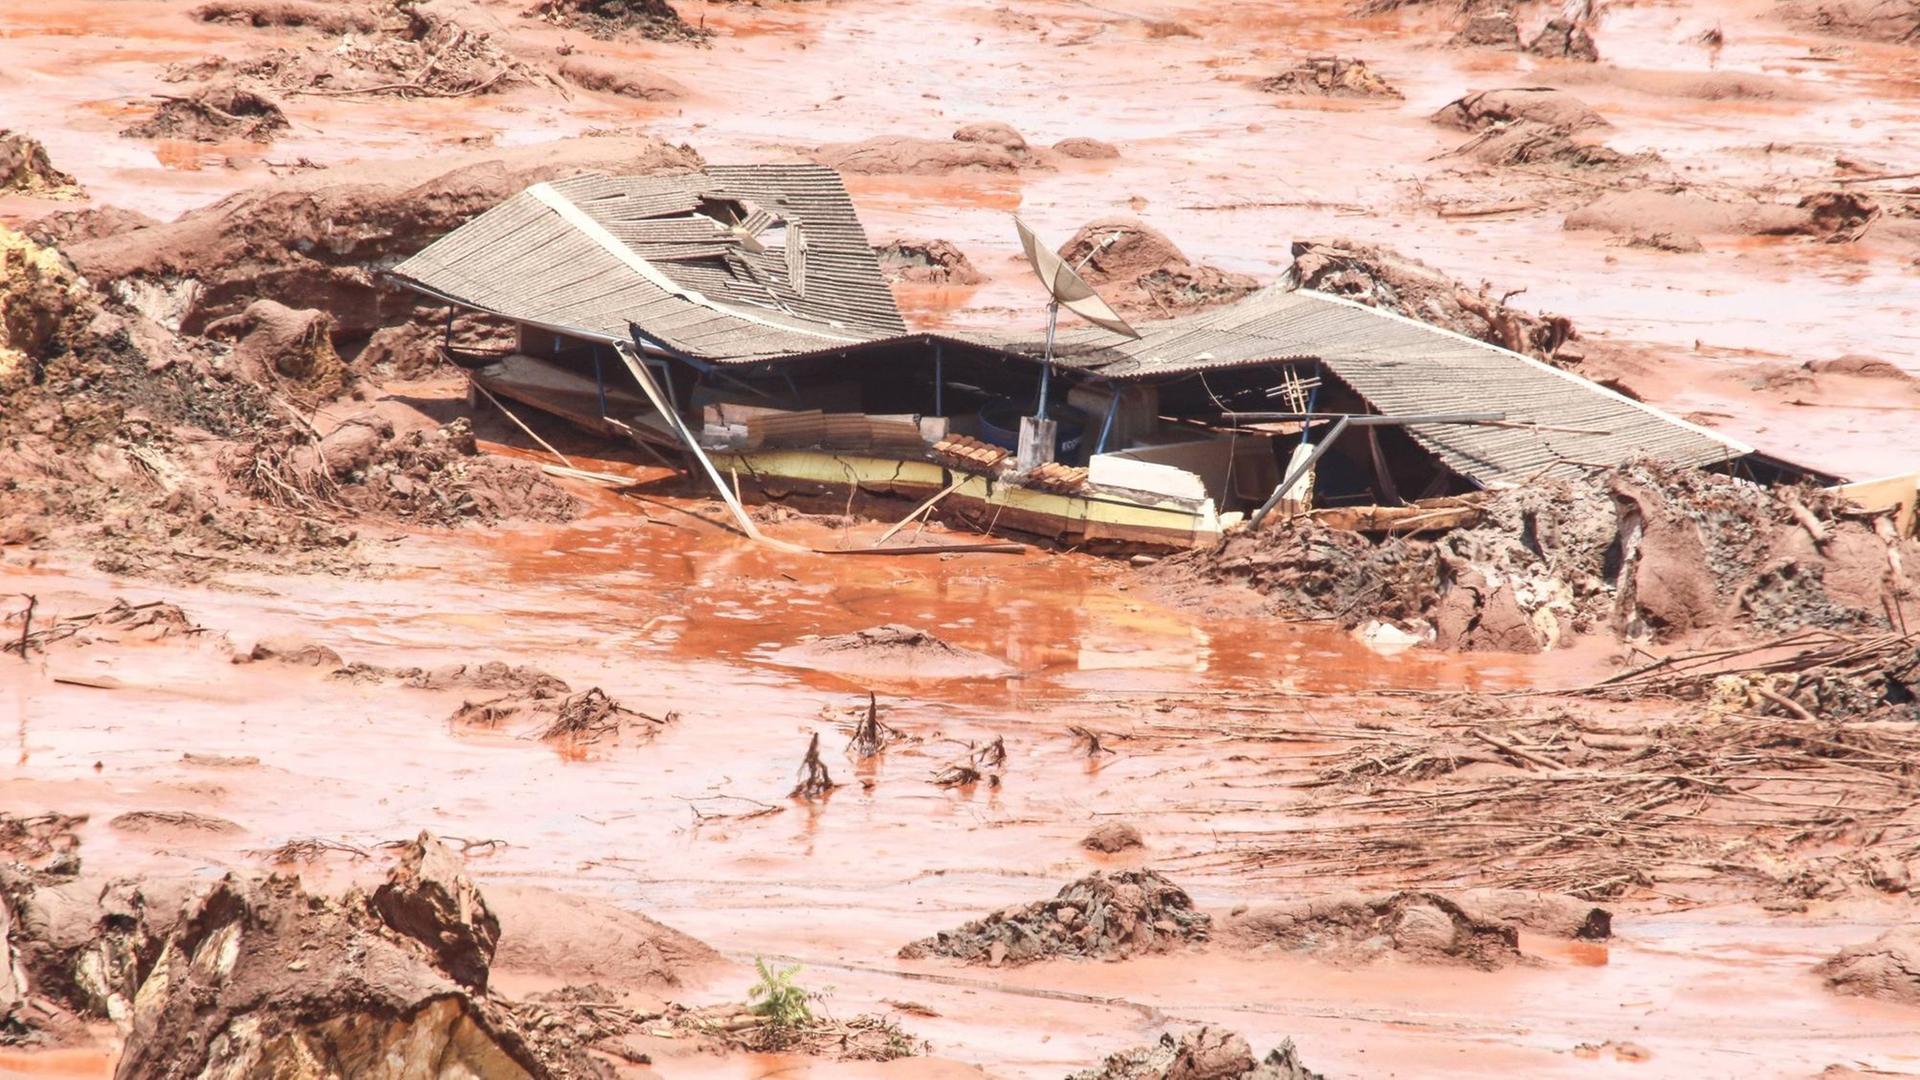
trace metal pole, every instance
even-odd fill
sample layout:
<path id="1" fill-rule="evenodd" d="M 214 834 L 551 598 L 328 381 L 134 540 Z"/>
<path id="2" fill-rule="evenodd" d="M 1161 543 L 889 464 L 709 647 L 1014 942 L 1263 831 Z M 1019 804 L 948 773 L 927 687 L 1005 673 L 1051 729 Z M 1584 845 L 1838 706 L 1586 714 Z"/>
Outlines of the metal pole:
<path id="1" fill-rule="evenodd" d="M 1096 447 L 1095 453 L 1106 453 L 1108 441 L 1117 413 L 1120 403 L 1120 386 L 1109 384 L 1112 394 Z"/>
<path id="2" fill-rule="evenodd" d="M 1038 403 L 1036 411 L 1036 418 L 1042 420 L 1048 419 L 1048 404 L 1051 363 L 1054 349 L 1055 333 L 1059 304 L 1056 299 L 1048 306 L 1048 320 Z"/>
<path id="3" fill-rule="evenodd" d="M 1314 465 L 1328 450 L 1339 436 L 1349 426 L 1351 417 L 1342 416 L 1332 427 L 1320 443 L 1314 445 L 1307 458 L 1288 473 L 1262 506 L 1257 510 L 1249 521 L 1249 530 L 1257 531 L 1265 518 L 1284 496 Z"/>

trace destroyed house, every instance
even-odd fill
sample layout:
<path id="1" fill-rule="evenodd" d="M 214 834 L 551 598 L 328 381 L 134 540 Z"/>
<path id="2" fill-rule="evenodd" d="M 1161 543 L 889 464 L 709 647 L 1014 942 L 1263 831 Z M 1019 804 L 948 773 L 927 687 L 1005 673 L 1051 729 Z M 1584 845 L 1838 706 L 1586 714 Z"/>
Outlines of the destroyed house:
<path id="1" fill-rule="evenodd" d="M 393 269 L 398 282 L 449 305 L 494 314 L 518 324 L 517 347 L 501 354 L 449 353 L 484 391 L 656 452 L 695 452 L 740 478 L 742 493 L 936 496 L 963 521 L 1069 541 L 1180 547 L 1208 541 L 1240 518 L 1272 511 L 1344 514 L 1349 523 L 1443 525 L 1460 496 L 1560 473 L 1650 459 L 1680 466 L 1744 470 L 1766 480 L 1785 467 L 1733 441 L 1530 357 L 1344 299 L 1278 284 L 1206 313 L 1144 325 L 1135 341 L 1096 327 L 1063 327 L 1047 365 L 1045 340 L 1031 333 L 915 332 L 906 328 L 838 173 L 817 165 L 777 163 L 643 177 L 591 176 L 537 185 L 482 214 Z M 1051 445 L 1019 447 L 1021 417 L 1053 419 Z M 649 371 L 681 424 L 667 422 L 639 379 Z"/>

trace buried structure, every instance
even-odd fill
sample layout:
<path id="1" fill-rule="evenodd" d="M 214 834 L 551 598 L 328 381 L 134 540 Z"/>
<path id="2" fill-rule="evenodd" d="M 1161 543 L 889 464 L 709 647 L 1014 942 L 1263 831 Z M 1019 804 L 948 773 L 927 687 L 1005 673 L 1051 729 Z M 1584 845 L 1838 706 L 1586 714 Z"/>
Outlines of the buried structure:
<path id="1" fill-rule="evenodd" d="M 490 313 L 518 324 L 517 348 L 492 355 L 448 352 L 481 389 L 654 452 L 688 454 L 718 486 L 764 496 L 880 494 L 942 502 L 942 511 L 983 530 L 1008 530 L 1066 543 L 1171 549 L 1208 544 L 1236 522 L 1310 511 L 1362 528 L 1445 528 L 1460 521 L 1460 496 L 1637 460 L 1731 472 L 1762 482 L 1819 477 L 1535 359 L 1399 315 L 1282 282 L 1210 311 L 1132 328 L 1097 324 L 1048 334 L 912 332 L 903 322 L 838 173 L 816 164 L 730 166 L 651 177 L 592 176 L 537 185 L 473 219 L 392 270 L 399 283 L 450 305 Z"/>

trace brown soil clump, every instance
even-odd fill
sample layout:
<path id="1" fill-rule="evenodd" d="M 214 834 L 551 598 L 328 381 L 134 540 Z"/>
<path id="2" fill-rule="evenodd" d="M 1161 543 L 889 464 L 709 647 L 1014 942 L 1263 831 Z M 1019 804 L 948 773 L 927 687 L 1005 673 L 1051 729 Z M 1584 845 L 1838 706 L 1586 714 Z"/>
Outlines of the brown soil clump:
<path id="1" fill-rule="evenodd" d="M 1470 11 L 1463 26 L 1448 41 L 1449 48 L 1488 47 L 1512 50 L 1520 49 L 1520 35 L 1513 11 L 1504 9 Z"/>
<path id="2" fill-rule="evenodd" d="M 1239 1034 L 1216 1027 L 1204 1026 L 1176 1035 L 1164 1032 L 1156 1043 L 1111 1054 L 1099 1067 L 1074 1073 L 1067 1080 L 1326 1080 L 1323 1076 L 1302 1066 L 1291 1039 L 1256 1062 L 1248 1042 Z"/>
<path id="3" fill-rule="evenodd" d="M 1055 957 L 1116 960 L 1147 953 L 1163 952 L 1208 939 L 1212 918 L 1195 910 L 1186 892 L 1150 869 L 1094 873 L 1063 887 L 1054 898 L 1006 908 L 979 920 L 902 947 L 901 958 L 950 957 L 969 964 L 1018 965 Z"/>
<path id="4" fill-rule="evenodd" d="M 1294 242 L 1292 274 L 1300 287 L 1349 298 L 1541 359 L 1551 359 L 1577 336 L 1570 321 L 1562 315 L 1525 313 L 1507 304 L 1517 290 L 1496 296 L 1490 283 L 1483 283 L 1476 292 L 1429 265 L 1389 249 L 1338 239 L 1309 239 Z"/>
<path id="5" fill-rule="evenodd" d="M 1898 44 L 1920 43 L 1920 5 L 1911 0 L 1789 0 L 1776 8 L 1776 14 L 1792 25 L 1837 36 Z"/>
<path id="6" fill-rule="evenodd" d="M 667 0 L 539 0 L 525 15 L 556 25 L 581 29 L 594 36 L 604 38 L 637 35 L 653 40 L 704 42 L 713 34 L 703 26 L 690 25 Z"/>
<path id="7" fill-rule="evenodd" d="M 680 99 L 686 95 L 686 88 L 666 76 L 636 68 L 630 61 L 613 61 L 575 54 L 561 59 L 557 69 L 561 77 L 583 89 L 646 101 L 667 101 Z"/>
<path id="8" fill-rule="evenodd" d="M 444 365 L 443 346 L 459 351 L 478 353 L 511 351 L 516 341 L 516 325 L 499 317 L 477 312 L 461 312 L 454 317 L 450 341 L 444 317 L 434 321 L 421 318 L 377 329 L 350 355 L 349 366 L 357 372 L 366 375 L 402 379 L 421 378 Z"/>
<path id="9" fill-rule="evenodd" d="M 124 832 L 143 834 L 158 832 L 237 833 L 244 831 L 238 824 L 225 819 L 191 812 L 175 811 L 132 811 L 115 816 L 109 823 L 114 829 Z"/>
<path id="10" fill-rule="evenodd" d="M 1422 963 L 1459 964 L 1491 971 L 1523 961 L 1514 927 L 1473 913 L 1449 897 L 1429 892 L 1404 891 L 1378 896 L 1340 896 L 1247 911 L 1222 922 L 1219 933 L 1222 940 L 1248 946 L 1272 946 L 1313 955 L 1334 963 L 1366 963 L 1389 954 Z"/>
<path id="11" fill-rule="evenodd" d="M 1658 163 L 1662 160 L 1657 153 L 1625 154 L 1599 143 L 1561 129 L 1527 121 L 1485 128 L 1452 152 L 1494 166 L 1540 165 L 1582 170 L 1617 170 Z"/>
<path id="12" fill-rule="evenodd" d="M 1453 895 L 1453 899 L 1478 920 L 1505 923 L 1524 930 L 1570 940 L 1604 941 L 1612 937 L 1612 913 L 1585 900 L 1528 890 L 1483 888 L 1469 890 Z"/>
<path id="13" fill-rule="evenodd" d="M 596 171 L 637 174 L 698 166 L 697 155 L 650 139 L 590 138 L 468 154 L 451 162 L 425 161 L 411 165 L 380 162 L 345 166 L 288 177 L 232 196 L 166 224 L 73 245 L 65 252 L 92 282 L 123 297 L 161 324 L 195 334 L 215 319 L 240 313 L 256 299 L 268 297 L 295 309 L 314 308 L 333 313 L 342 339 L 362 338 L 382 326 L 408 321 L 424 307 L 417 297 L 377 278 L 378 271 L 417 251 L 470 218 L 536 182 Z"/>
<path id="14" fill-rule="evenodd" d="M 1525 120 L 1568 131 L 1607 126 L 1607 122 L 1583 102 L 1564 91 L 1541 87 L 1475 91 L 1444 106 L 1430 117 L 1435 124 L 1475 131 L 1497 124 Z"/>
<path id="15" fill-rule="evenodd" d="M 927 631 L 905 625 L 889 624 L 805 642 L 779 650 L 774 656 L 775 662 L 871 676 L 916 678 L 1001 677 L 1009 673 L 1008 665 L 992 656 L 949 644 Z"/>
<path id="16" fill-rule="evenodd" d="M 1699 253 L 1705 251 L 1704 246 L 1698 238 L 1690 234 L 1661 231 L 1648 233 L 1636 233 L 1626 238 L 1624 244 L 1629 247 L 1642 248 L 1674 253 Z"/>
<path id="17" fill-rule="evenodd" d="M 261 28 L 305 28 L 332 35 L 376 32 L 381 26 L 375 10 L 371 7 L 331 0 L 214 0 L 195 9 L 193 16 L 204 22 L 232 23 Z"/>
<path id="18" fill-rule="evenodd" d="M 950 242 L 942 240 L 895 240 L 875 248 L 883 274 L 888 281 L 948 285 L 976 285 L 988 280 L 973 265 L 964 253 Z"/>
<path id="19" fill-rule="evenodd" d="M 1054 153 L 1063 157 L 1082 160 L 1112 160 L 1121 157 L 1118 148 L 1105 141 L 1088 137 L 1071 137 L 1055 142 L 1051 148 Z"/>
<path id="20" fill-rule="evenodd" d="M 942 175 L 955 172 L 1012 172 L 1031 167 L 1046 167 L 1046 162 L 1013 127 L 1001 122 L 985 121 L 963 125 L 946 141 L 907 136 L 879 136 L 855 143 L 820 146 L 814 153 L 815 160 L 843 172 L 857 174 Z"/>
<path id="21" fill-rule="evenodd" d="M 120 135 L 130 138 L 175 139 L 212 143 L 239 140 L 266 144 L 291 127 L 284 112 L 276 101 L 229 79 L 205 85 L 187 96 L 166 96 L 157 110 L 149 117 L 124 129 Z"/>
<path id="22" fill-rule="evenodd" d="M 205 328 L 206 337 L 234 342 L 232 361 L 242 378 L 255 385 L 286 392 L 304 404 L 315 404 L 337 398 L 348 385 L 349 372 L 333 345 L 334 320 L 327 313 L 315 309 L 295 310 L 276 301 L 263 299 L 251 303 L 242 313 L 214 321 Z"/>
<path id="23" fill-rule="evenodd" d="M 137 229 L 159 224 L 157 220 L 139 212 L 117 207 L 105 206 L 57 212 L 35 220 L 22 227 L 21 232 L 35 243 L 45 247 L 64 247 L 71 244 L 104 238 Z"/>
<path id="24" fill-rule="evenodd" d="M 457 856 L 425 831 L 402 849 L 399 864 L 371 897 L 371 906 L 391 928 L 427 945 L 434 953 L 437 966 L 467 988 L 484 991 L 500 934 L 500 922 L 488 907 Z"/>
<path id="25" fill-rule="evenodd" d="M 1870 943 L 1846 947 L 1819 968 L 1829 989 L 1837 993 L 1881 999 L 1909 1005 L 1920 1005 L 1920 926 L 1906 925 L 1893 928 Z"/>
<path id="26" fill-rule="evenodd" d="M 1526 51 L 1539 56 L 1596 63 L 1599 59 L 1597 47 L 1590 33 L 1584 28 L 1566 18 L 1554 18 L 1549 20 L 1527 46 Z"/>
<path id="27" fill-rule="evenodd" d="M 1109 822 L 1096 827 L 1081 840 L 1080 846 L 1088 850 L 1108 854 L 1144 848 L 1144 841 L 1138 829 L 1125 822 Z"/>
<path id="28" fill-rule="evenodd" d="M 0 128 L 0 193 L 20 194 L 46 198 L 76 198 L 83 194 L 77 179 L 53 166 L 45 148 L 39 141 L 23 133 Z"/>
<path id="29" fill-rule="evenodd" d="M 1191 313 L 1238 300 L 1259 287 L 1259 283 L 1251 277 L 1192 262 L 1166 235 L 1134 219 L 1117 218 L 1098 220 L 1082 227 L 1060 250 L 1060 256 L 1079 269 L 1088 282 L 1100 288 L 1106 299 L 1124 313 L 1163 317 Z"/>
<path id="30" fill-rule="evenodd" d="M 1334 56 L 1319 56 L 1310 58 L 1278 74 L 1261 80 L 1256 84 L 1258 89 L 1271 94 L 1343 98 L 1374 98 L 1403 99 L 1403 93 L 1375 73 L 1360 59 Z"/>
<path id="31" fill-rule="evenodd" d="M 499 917 L 501 927 L 493 968 L 537 975 L 570 983 L 600 982 L 625 987 L 663 988 L 680 986 L 692 973 L 720 962 L 719 954 L 700 941 L 636 912 L 596 900 L 537 887 L 493 885 L 486 890 L 489 906 Z"/>
<path id="32" fill-rule="evenodd" d="M 22 815 L 0 812 L 0 853 L 7 855 L 7 862 L 28 866 L 37 866 L 53 860 L 67 861 L 78 850 L 80 843 L 76 828 L 88 819 L 83 815 L 77 816 L 51 812 L 34 815 Z"/>

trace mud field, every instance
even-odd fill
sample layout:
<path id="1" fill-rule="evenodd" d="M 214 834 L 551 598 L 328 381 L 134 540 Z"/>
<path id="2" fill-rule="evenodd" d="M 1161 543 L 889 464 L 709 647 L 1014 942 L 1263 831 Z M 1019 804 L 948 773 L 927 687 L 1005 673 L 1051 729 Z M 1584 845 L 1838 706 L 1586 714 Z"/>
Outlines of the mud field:
<path id="1" fill-rule="evenodd" d="M 1782 457 L 1857 479 L 1920 468 L 1920 12 L 1912 3 L 1601 3 L 1581 27 L 1550 5 L 837 0 L 80 0 L 0 3 L 0 883 L 0 1076 L 964 1077 L 1919 1076 L 1920 543 L 1813 490 L 1775 493 L 1645 466 L 1497 497 L 1470 528 L 1384 543 L 1308 524 L 1157 560 L 1056 550 L 839 559 L 750 544 L 714 500 L 673 473 L 536 418 L 569 473 L 434 357 L 446 309 L 414 305 L 377 274 L 527 184 L 594 169 L 648 172 L 761 159 L 839 167 L 910 325 L 1037 326 L 1042 318 L 1006 212 L 1060 237 L 1117 218 L 1131 231 L 1089 263 L 1121 306 L 1145 317 L 1216 303 L 1288 274 L 1538 356 Z M 756 521 L 797 545 L 871 544 L 913 501 L 754 507 Z M 461 315 L 453 338 L 485 344 L 502 328 Z"/>

